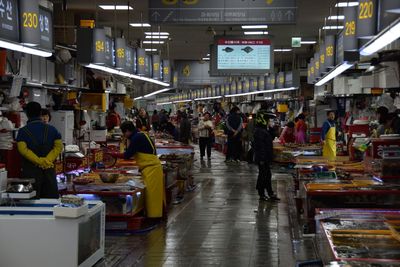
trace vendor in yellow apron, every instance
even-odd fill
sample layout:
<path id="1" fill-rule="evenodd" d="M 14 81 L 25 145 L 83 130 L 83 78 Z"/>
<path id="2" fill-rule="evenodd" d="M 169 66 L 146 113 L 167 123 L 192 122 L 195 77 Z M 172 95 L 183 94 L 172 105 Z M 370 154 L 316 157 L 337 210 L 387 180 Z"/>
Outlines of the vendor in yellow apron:
<path id="1" fill-rule="evenodd" d="M 323 128 L 322 130 L 325 135 L 323 135 L 322 140 L 324 141 L 323 148 L 323 156 L 329 159 L 330 160 L 334 160 L 336 157 L 336 129 L 334 121 L 335 117 L 335 113 L 333 111 L 329 111 L 327 115 L 328 115 L 328 120 L 324 122 Z"/>
<path id="2" fill-rule="evenodd" d="M 146 133 L 140 132 L 135 127 L 132 122 L 124 122 L 120 127 L 126 138 L 129 138 L 130 142 L 128 147 L 123 155 L 124 159 L 128 159 L 134 157 L 138 165 L 141 172 L 144 183 L 146 185 L 145 198 L 146 216 L 150 218 L 159 218 L 163 216 L 163 207 L 165 203 L 165 192 L 163 172 L 161 163 L 156 154 L 156 149 L 153 142 Z"/>

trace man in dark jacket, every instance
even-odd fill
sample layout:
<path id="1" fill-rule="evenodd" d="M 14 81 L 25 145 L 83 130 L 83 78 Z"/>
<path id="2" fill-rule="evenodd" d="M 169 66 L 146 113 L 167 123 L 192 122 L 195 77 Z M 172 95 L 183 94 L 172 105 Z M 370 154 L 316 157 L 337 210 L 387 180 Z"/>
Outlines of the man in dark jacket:
<path id="1" fill-rule="evenodd" d="M 240 115 L 240 109 L 237 107 L 233 107 L 231 110 L 226 122 L 228 140 L 227 147 L 227 152 L 226 161 L 227 163 L 234 162 L 240 163 L 241 147 L 241 134 L 243 126 L 242 125 L 243 121 Z"/>
<path id="2" fill-rule="evenodd" d="M 191 124 L 189 120 L 186 112 L 182 112 L 181 114 L 180 129 L 180 141 L 185 144 L 189 144 L 189 142 L 191 134 Z"/>
<path id="3" fill-rule="evenodd" d="M 261 110 L 257 113 L 255 122 L 256 126 L 254 134 L 254 146 L 255 160 L 258 165 L 259 169 L 259 173 L 256 188 L 259 194 L 260 200 L 267 200 L 278 201 L 280 200 L 273 192 L 271 180 L 272 176 L 271 172 L 270 165 L 273 159 L 273 137 L 270 131 L 273 125 L 273 119 L 275 115 L 265 110 Z M 267 191 L 269 198 L 265 194 L 265 189 Z"/>

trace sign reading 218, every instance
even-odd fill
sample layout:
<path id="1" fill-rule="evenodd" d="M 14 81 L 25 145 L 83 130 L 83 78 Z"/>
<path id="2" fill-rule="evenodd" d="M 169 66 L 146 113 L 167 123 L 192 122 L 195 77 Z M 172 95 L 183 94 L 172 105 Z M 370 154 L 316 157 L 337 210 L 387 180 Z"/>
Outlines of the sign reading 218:
<path id="1" fill-rule="evenodd" d="M 162 3 L 165 5 L 174 5 L 178 4 L 179 0 L 162 0 Z M 197 4 L 197 3 L 202 0 L 181 0 L 183 4 L 188 5 L 193 5 Z M 268 4 L 272 4 L 274 0 L 266 0 L 264 1 Z"/>

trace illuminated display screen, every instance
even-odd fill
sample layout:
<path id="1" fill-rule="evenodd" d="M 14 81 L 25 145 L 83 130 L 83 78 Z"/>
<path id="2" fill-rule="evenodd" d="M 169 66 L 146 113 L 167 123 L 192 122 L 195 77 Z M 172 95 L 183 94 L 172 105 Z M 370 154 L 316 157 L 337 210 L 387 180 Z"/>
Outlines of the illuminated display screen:
<path id="1" fill-rule="evenodd" d="M 218 39 L 217 42 L 217 70 L 269 70 L 271 66 L 271 44 L 270 40 L 266 39 L 254 39 L 244 40 L 236 39 L 238 40 L 226 39 Z"/>

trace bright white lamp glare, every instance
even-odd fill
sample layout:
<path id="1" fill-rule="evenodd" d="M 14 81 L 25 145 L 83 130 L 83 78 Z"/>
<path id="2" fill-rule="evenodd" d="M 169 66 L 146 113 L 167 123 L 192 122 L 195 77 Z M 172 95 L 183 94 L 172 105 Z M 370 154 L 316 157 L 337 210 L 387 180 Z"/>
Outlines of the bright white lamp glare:
<path id="1" fill-rule="evenodd" d="M 337 26 L 323 26 L 323 28 L 321 29 L 328 30 L 335 30 L 342 29 L 345 27 L 341 25 Z"/>
<path id="2" fill-rule="evenodd" d="M 30 47 L 24 46 L 20 44 L 16 44 L 11 42 L 0 40 L 0 47 L 11 50 L 20 52 L 34 55 L 42 57 L 49 57 L 53 54 L 50 52 L 46 51 Z"/>
<path id="3" fill-rule="evenodd" d="M 244 29 L 267 29 L 268 27 L 268 25 L 242 25 L 241 28 Z"/>
<path id="4" fill-rule="evenodd" d="M 145 32 L 145 35 L 152 35 L 161 36 L 159 35 L 163 36 L 161 35 L 169 36 L 169 33 L 167 32 Z"/>
<path id="5" fill-rule="evenodd" d="M 164 41 L 143 41 L 143 44 L 164 44 Z"/>
<path id="6" fill-rule="evenodd" d="M 148 23 L 130 23 L 130 26 L 133 27 L 150 27 L 152 26 Z"/>
<path id="7" fill-rule="evenodd" d="M 148 98 L 148 97 L 162 93 L 170 90 L 174 88 L 166 88 L 164 89 L 163 89 L 150 93 L 146 95 L 144 95 L 144 98 Z"/>
<path id="8" fill-rule="evenodd" d="M 388 30 L 384 31 L 379 35 L 373 39 L 368 43 L 360 49 L 360 54 L 364 56 L 368 56 L 373 54 L 391 43 L 399 38 L 400 38 L 400 19 L 396 19 L 398 20 L 390 26 Z"/>
<path id="9" fill-rule="evenodd" d="M 268 31 L 245 31 L 244 34 L 247 35 L 268 35 Z"/>
<path id="10" fill-rule="evenodd" d="M 340 2 L 336 4 L 335 7 L 350 7 L 357 6 L 360 4 L 357 2 Z"/>
<path id="11" fill-rule="evenodd" d="M 128 10 L 132 10 L 134 9 L 130 6 L 126 5 L 99 5 L 100 8 L 104 10 L 126 10 L 130 9 Z"/>
<path id="12" fill-rule="evenodd" d="M 330 16 L 329 15 L 328 20 L 344 20 L 345 18 L 345 16 L 343 15 L 338 15 L 340 16 L 333 15 L 335 16 Z"/>
<path id="13" fill-rule="evenodd" d="M 166 39 L 169 37 L 167 36 L 166 36 L 162 35 L 164 36 L 150 35 L 146 35 L 146 37 L 144 38 L 149 39 Z"/>
<path id="14" fill-rule="evenodd" d="M 345 62 L 334 69 L 321 79 L 314 85 L 318 86 L 321 86 L 328 82 L 345 71 L 353 66 L 353 64 L 346 62 Z"/>
<path id="15" fill-rule="evenodd" d="M 208 97 L 200 98 L 196 98 L 195 101 L 209 100 L 214 99 L 218 99 L 223 97 L 221 96 L 216 96 L 212 97 Z"/>

